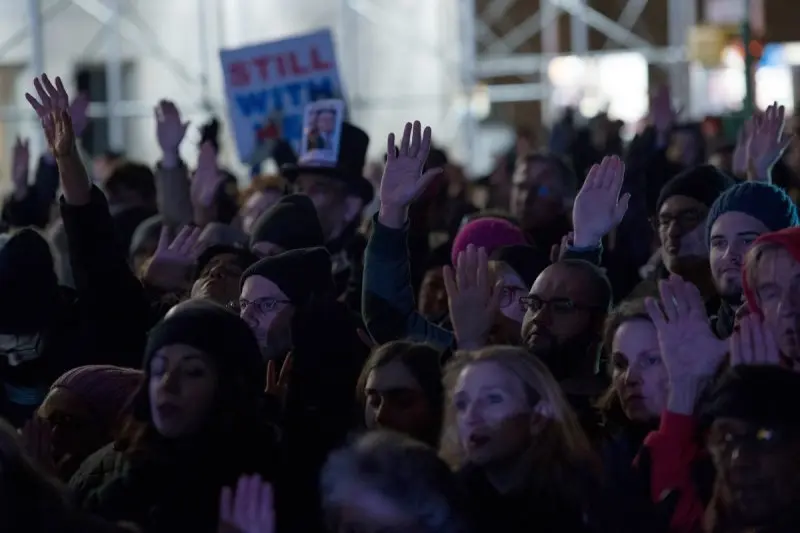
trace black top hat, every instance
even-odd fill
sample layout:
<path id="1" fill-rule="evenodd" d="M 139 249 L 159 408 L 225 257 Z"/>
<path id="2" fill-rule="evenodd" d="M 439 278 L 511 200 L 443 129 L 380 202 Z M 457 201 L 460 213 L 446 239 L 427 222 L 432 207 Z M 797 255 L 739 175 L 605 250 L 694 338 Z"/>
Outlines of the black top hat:
<path id="1" fill-rule="evenodd" d="M 374 196 L 374 190 L 371 184 L 363 175 L 369 141 L 369 137 L 365 131 L 347 122 L 342 122 L 339 150 L 336 163 L 320 160 L 315 160 L 313 151 L 301 157 L 297 163 L 284 165 L 281 169 L 282 176 L 291 183 L 295 181 L 298 175 L 302 173 L 316 174 L 334 179 L 344 184 L 350 193 L 359 196 L 366 205 L 371 202 Z"/>

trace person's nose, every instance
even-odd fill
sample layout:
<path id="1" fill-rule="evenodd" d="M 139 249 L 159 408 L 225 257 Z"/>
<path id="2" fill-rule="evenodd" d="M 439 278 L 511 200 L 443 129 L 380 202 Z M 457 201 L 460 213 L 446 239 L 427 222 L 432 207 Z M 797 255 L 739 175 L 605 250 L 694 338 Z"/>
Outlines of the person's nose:
<path id="1" fill-rule="evenodd" d="M 160 383 L 160 388 L 163 390 L 172 394 L 178 394 L 180 391 L 180 379 L 179 372 L 170 370 L 166 372 L 161 376 Z"/>
<path id="2" fill-rule="evenodd" d="M 258 322 L 254 307 L 256 307 L 253 304 L 248 302 L 240 311 L 240 317 L 252 328 L 257 326 Z"/>
<path id="3" fill-rule="evenodd" d="M 382 401 L 378 407 L 375 411 L 375 421 L 378 426 L 383 427 L 389 427 L 390 415 L 390 409 L 387 407 L 386 402 Z"/>
<path id="4" fill-rule="evenodd" d="M 623 384 L 627 387 L 631 387 L 638 386 L 641 381 L 641 375 L 640 371 L 636 367 L 636 365 L 630 365 L 626 370 L 623 376 Z"/>
<path id="5" fill-rule="evenodd" d="M 672 239 L 677 239 L 683 236 L 684 232 L 683 229 L 676 219 L 668 223 L 666 234 Z"/>

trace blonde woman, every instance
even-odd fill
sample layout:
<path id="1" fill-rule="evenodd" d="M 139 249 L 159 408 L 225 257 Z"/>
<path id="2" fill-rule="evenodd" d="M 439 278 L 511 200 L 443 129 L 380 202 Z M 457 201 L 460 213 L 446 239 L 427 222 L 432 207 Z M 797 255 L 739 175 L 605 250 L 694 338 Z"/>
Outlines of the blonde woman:
<path id="1" fill-rule="evenodd" d="M 477 533 L 484 531 L 505 532 L 558 531 L 562 532 L 609 531 L 597 512 L 600 507 L 598 500 L 600 483 L 597 462 L 588 441 L 557 383 L 544 365 L 519 347 L 495 346 L 477 351 L 457 353 L 446 370 L 445 379 L 446 392 L 445 419 L 441 453 L 456 469 L 467 496 Z"/>

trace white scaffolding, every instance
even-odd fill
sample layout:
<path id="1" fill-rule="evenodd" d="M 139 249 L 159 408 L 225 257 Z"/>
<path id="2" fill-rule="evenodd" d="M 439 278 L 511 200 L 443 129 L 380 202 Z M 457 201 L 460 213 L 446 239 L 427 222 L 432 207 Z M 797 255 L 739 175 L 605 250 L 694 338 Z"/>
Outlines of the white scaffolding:
<path id="1" fill-rule="evenodd" d="M 640 53 L 650 64 L 665 68 L 669 71 L 671 85 L 677 98 L 688 102 L 689 94 L 689 81 L 686 45 L 689 28 L 696 23 L 697 13 L 696 0 L 667 0 L 668 45 L 661 48 L 633 31 L 649 0 L 626 0 L 619 17 L 614 20 L 593 8 L 591 0 L 540 0 L 540 9 L 520 22 L 504 35 L 499 35 L 491 28 L 518 0 L 491 0 L 481 12 L 476 14 L 478 32 L 477 43 L 484 51 L 476 60 L 475 83 L 501 77 L 515 77 L 540 80 L 535 82 L 489 85 L 489 93 L 494 103 L 545 100 L 548 94 L 546 70 L 550 61 L 558 56 L 574 55 L 586 57 L 602 55 L 621 51 Z M 568 16 L 570 20 L 570 46 L 568 50 L 559 49 L 559 26 L 556 20 L 561 16 Z M 589 27 L 599 31 L 607 38 L 602 50 L 589 51 L 588 35 Z M 521 45 L 539 35 L 542 53 L 534 54 L 517 52 Z"/>

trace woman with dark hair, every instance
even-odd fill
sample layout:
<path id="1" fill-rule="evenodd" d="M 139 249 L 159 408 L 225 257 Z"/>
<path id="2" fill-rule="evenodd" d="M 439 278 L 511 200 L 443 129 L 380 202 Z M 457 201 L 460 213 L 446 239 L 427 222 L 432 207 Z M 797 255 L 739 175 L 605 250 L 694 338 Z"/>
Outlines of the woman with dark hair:
<path id="1" fill-rule="evenodd" d="M 443 399 L 442 372 L 440 363 L 441 353 L 431 345 L 401 341 L 396 341 L 383 345 L 375 350 L 365 364 L 359 377 L 357 388 L 357 398 L 364 411 L 365 426 L 370 429 L 387 429 L 399 432 L 435 447 L 438 442 L 441 428 Z"/>
<path id="2" fill-rule="evenodd" d="M 133 522 L 150 533 L 184 531 L 215 532 L 217 521 L 217 505 L 221 488 L 234 484 L 240 475 L 258 473 L 268 480 L 273 478 L 271 465 L 275 460 L 274 439 L 261 421 L 261 400 L 265 379 L 258 345 L 246 323 L 223 307 L 206 301 L 187 301 L 173 308 L 149 335 L 144 362 L 145 383 L 134 398 L 134 411 L 124 436 L 87 459 L 71 480 L 71 486 L 83 508 L 107 519 Z"/>
<path id="3" fill-rule="evenodd" d="M 464 500 L 448 467 L 431 448 L 413 440 L 388 432 L 381 431 L 363 435 L 353 444 L 332 453 L 329 457 L 322 472 L 321 485 L 323 504 L 330 532 L 364 532 L 381 531 L 427 533 L 464 533 L 472 530 L 465 519 Z"/>
<path id="4" fill-rule="evenodd" d="M 668 376 L 662 361 L 656 329 L 646 310 L 642 298 L 624 302 L 614 309 L 608 316 L 604 330 L 603 342 L 612 384 L 598 402 L 610 438 L 603 450 L 607 475 L 615 476 L 629 471 L 646 435 L 657 428 L 661 413 L 666 407 L 668 388 Z"/>

